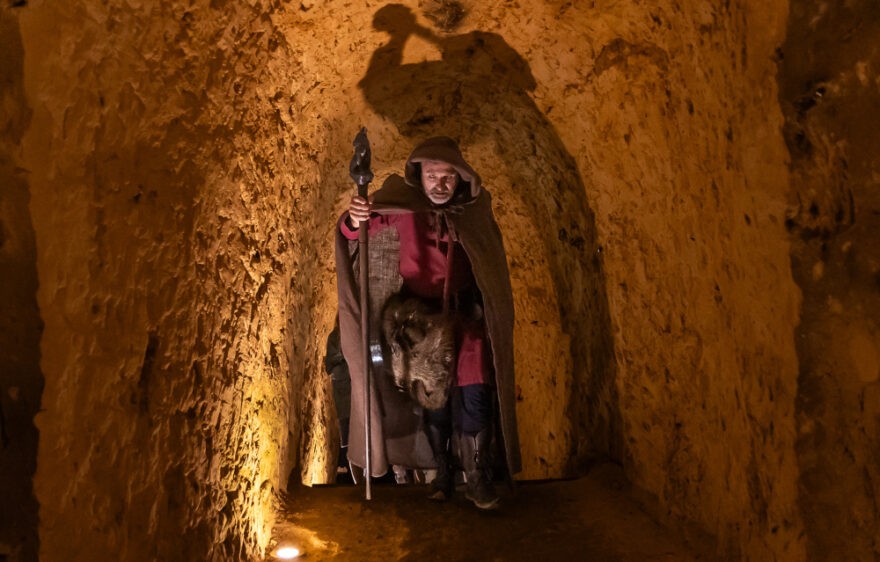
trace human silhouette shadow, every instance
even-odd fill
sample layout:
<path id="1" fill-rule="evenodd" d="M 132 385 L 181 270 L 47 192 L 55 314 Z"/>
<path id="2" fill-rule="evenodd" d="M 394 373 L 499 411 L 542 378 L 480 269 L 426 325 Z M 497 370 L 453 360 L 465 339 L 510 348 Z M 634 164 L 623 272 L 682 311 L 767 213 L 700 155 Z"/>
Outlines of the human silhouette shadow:
<path id="1" fill-rule="evenodd" d="M 418 23 L 410 9 L 397 3 L 380 8 L 372 19 L 375 30 L 389 34 L 389 40 L 372 54 L 365 77 L 358 84 L 374 111 L 393 122 L 403 136 L 416 142 L 437 134 L 455 137 L 463 147 L 488 141 L 504 164 L 506 179 L 529 212 L 536 231 L 524 235 L 534 237 L 545 249 L 557 295 L 562 329 L 571 336 L 573 386 L 567 412 L 577 435 L 586 437 L 589 447 L 574 452 L 571 462 L 579 464 L 595 453 L 620 458 L 621 426 L 614 380 L 613 351 L 605 284 L 596 237 L 594 216 L 587 203 L 584 185 L 573 157 L 568 152 L 554 128 L 528 94 L 537 86 L 528 64 L 499 34 L 477 31 L 455 35 L 440 35 Z M 408 41 L 415 36 L 434 44 L 441 54 L 441 59 L 403 64 L 403 52 Z M 488 178 L 487 184 L 498 183 L 500 178 Z M 572 465 L 570 472 L 578 472 L 580 467 Z"/>
<path id="2" fill-rule="evenodd" d="M 526 93 L 537 86 L 527 63 L 498 34 L 475 31 L 464 35 L 438 36 L 432 30 L 419 25 L 411 11 L 402 5 L 392 4 L 377 11 L 373 21 L 374 27 L 389 34 L 390 41 L 376 50 L 371 58 L 367 74 L 359 83 L 369 104 L 379 113 L 391 119 L 406 137 L 443 132 L 448 125 L 460 130 L 462 117 L 477 117 L 484 110 L 483 105 L 513 97 L 530 99 Z M 420 37 L 436 45 L 442 53 L 442 60 L 408 64 L 402 62 L 404 48 L 410 37 Z"/>

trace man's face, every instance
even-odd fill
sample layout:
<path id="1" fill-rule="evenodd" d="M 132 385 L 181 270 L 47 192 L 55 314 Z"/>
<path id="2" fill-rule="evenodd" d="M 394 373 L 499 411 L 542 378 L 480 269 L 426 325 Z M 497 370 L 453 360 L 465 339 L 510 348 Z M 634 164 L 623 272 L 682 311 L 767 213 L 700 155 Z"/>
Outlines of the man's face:
<path id="1" fill-rule="evenodd" d="M 453 196 L 459 181 L 459 175 L 454 167 L 444 162 L 427 160 L 421 163 L 421 178 L 423 187 L 427 196 L 434 204 L 441 205 L 447 203 Z"/>

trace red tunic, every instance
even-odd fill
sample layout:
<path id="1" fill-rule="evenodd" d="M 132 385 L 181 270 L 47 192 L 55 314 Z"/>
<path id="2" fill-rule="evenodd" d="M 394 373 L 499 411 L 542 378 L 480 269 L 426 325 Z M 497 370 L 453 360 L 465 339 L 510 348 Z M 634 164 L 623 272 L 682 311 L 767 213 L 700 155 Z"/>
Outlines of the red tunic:
<path id="1" fill-rule="evenodd" d="M 431 215 L 426 213 L 404 213 L 383 215 L 373 214 L 369 222 L 369 232 L 371 236 L 389 227 L 397 228 L 400 243 L 399 260 L 399 272 L 408 291 L 417 296 L 433 299 L 441 299 L 448 270 L 447 255 L 449 236 L 445 229 L 440 234 L 432 223 Z M 487 345 L 482 324 L 466 323 L 458 335 L 459 342 L 456 375 L 456 385 L 487 384 L 492 381 Z M 453 242 L 455 246 L 453 254 L 451 294 L 474 287 L 475 283 L 470 262 L 459 242 Z M 341 223 L 341 232 L 348 240 L 357 240 L 359 231 L 351 229 L 346 219 Z"/>

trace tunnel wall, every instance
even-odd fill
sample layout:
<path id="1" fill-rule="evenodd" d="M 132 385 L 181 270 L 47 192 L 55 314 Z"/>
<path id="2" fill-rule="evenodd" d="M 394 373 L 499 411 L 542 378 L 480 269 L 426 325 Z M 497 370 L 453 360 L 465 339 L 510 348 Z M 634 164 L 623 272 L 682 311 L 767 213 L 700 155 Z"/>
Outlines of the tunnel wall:
<path id="1" fill-rule="evenodd" d="M 797 560 L 804 556 L 797 508 L 794 409 L 797 366 L 793 337 L 799 294 L 791 278 L 784 203 L 788 182 L 772 58 L 783 37 L 787 5 L 611 2 L 498 5 L 468 3 L 459 27 L 435 29 L 437 37 L 480 31 L 501 37 L 472 36 L 504 50 L 481 63 L 522 59 L 529 70 L 506 75 L 520 92 L 499 107 L 466 106 L 455 120 L 430 121 L 469 97 L 441 96 L 407 121 L 372 101 L 364 79 L 371 55 L 389 36 L 368 26 L 376 7 L 346 4 L 204 1 L 188 5 L 136 3 L 110 6 L 29 4 L 21 14 L 27 100 L 34 113 L 24 144 L 39 280 L 38 302 L 45 326 L 40 353 L 46 388 L 37 424 L 42 435 L 35 489 L 41 504 L 41 553 L 48 559 L 237 559 L 258 554 L 271 524 L 271 500 L 303 450 L 303 474 L 315 482 L 327 477 L 330 413 L 319 361 L 335 298 L 329 245 L 333 219 L 351 193 L 346 171 L 352 134 L 363 124 L 372 131 L 377 177 L 399 170 L 412 144 L 442 124 L 458 139 L 493 191 L 508 249 L 516 301 L 521 433 L 525 434 L 523 478 L 581 474 L 593 458 L 618 460 L 655 513 L 673 523 L 694 523 L 718 538 L 720 554 L 731 558 Z M 423 41 L 403 53 L 408 65 L 434 60 L 443 53 Z M 409 4 L 423 26 L 435 26 L 415 1 Z"/>
<path id="2" fill-rule="evenodd" d="M 545 56 L 546 72 L 536 78 L 566 76 L 560 63 L 577 68 L 578 78 L 570 77 L 554 88 L 572 95 L 540 100 L 590 179 L 586 192 L 596 216 L 612 321 L 623 444 L 622 463 L 635 484 L 655 499 L 658 512 L 672 521 L 697 523 L 717 538 L 720 555 L 746 559 L 802 559 L 804 550 L 797 504 L 794 415 L 797 363 L 792 332 L 798 320 L 799 294 L 789 271 L 785 233 L 786 155 L 779 133 L 782 121 L 775 99 L 773 52 L 782 43 L 787 6 L 783 3 L 736 2 L 722 5 L 699 3 L 648 6 L 635 3 L 596 4 L 594 12 L 572 14 L 556 38 L 561 44 L 576 45 L 578 33 L 586 42 L 581 59 Z"/>
<path id="3" fill-rule="evenodd" d="M 301 272 L 301 241 L 293 218 L 297 197 L 316 173 L 295 164 L 299 153 L 290 124 L 297 118 L 294 87 L 301 82 L 293 50 L 272 22 L 280 2 L 31 2 L 21 9 L 25 84 L 33 119 L 24 140 L 23 167 L 28 170 L 39 279 L 38 303 L 45 325 L 40 351 L 46 381 L 42 410 L 35 419 L 42 438 L 34 487 L 40 503 L 40 556 L 46 560 L 238 560 L 256 557 L 267 543 L 274 516 L 273 504 L 298 456 L 300 404 L 292 390 L 301 379 L 302 327 L 297 324 L 307 313 L 306 297 L 293 295 L 291 285 Z"/>
<path id="4" fill-rule="evenodd" d="M 289 15 L 291 28 L 300 45 L 322 44 L 322 49 L 305 49 L 301 60 L 314 85 L 304 97 L 313 119 L 327 126 L 326 150 L 315 153 L 332 209 L 320 231 L 325 244 L 317 249 L 323 274 L 311 280 L 319 302 L 336 305 L 331 242 L 334 218 L 345 208 L 353 189 L 347 170 L 353 135 L 361 124 L 367 127 L 373 147 L 374 189 L 391 173 L 400 173 L 414 144 L 441 133 L 455 137 L 493 195 L 495 212 L 504 236 L 514 293 L 518 416 L 530 423 L 520 434 L 524 461 L 520 480 L 578 475 L 589 456 L 606 455 L 617 428 L 610 418 L 614 413 L 610 375 L 613 371 L 606 298 L 596 262 L 594 220 L 583 197 L 583 182 L 572 154 L 565 148 L 556 130 L 528 93 L 536 86 L 521 51 L 493 14 L 473 10 L 458 29 L 438 29 L 415 2 L 389 5 L 396 20 L 377 23 L 374 19 L 381 6 L 354 6 L 333 2 Z M 310 427 L 306 439 L 305 482 L 323 482 L 329 473 L 317 468 L 329 462 L 326 446 L 332 438 L 326 429 L 335 414 L 313 407 L 318 426 Z M 312 324 L 318 344 L 306 370 L 316 374 L 307 391 L 316 396 L 327 392 L 320 377 L 320 348 L 332 324 L 332 316 L 319 309 Z M 578 385 L 600 387 L 606 394 L 589 394 L 590 412 L 580 412 L 575 397 L 587 393 Z M 588 427 L 597 439 L 574 440 L 575 432 Z M 572 422 L 572 416 L 600 422 Z M 589 376 L 591 362 L 597 366 L 595 376 Z"/>
<path id="5" fill-rule="evenodd" d="M 4 4 L 0 8 L 0 89 L 0 496 L 3 506 L 0 510 L 0 558 L 16 561 L 36 560 L 38 546 L 37 527 L 38 504 L 33 493 L 32 479 L 36 468 L 38 434 L 33 419 L 40 407 L 43 379 L 40 369 L 39 343 L 42 326 L 36 301 L 37 279 L 34 233 L 28 208 L 30 192 L 26 174 L 21 165 L 20 143 L 30 120 L 30 110 L 25 97 L 23 81 L 23 49 L 16 10 Z"/>
<path id="6" fill-rule="evenodd" d="M 801 296 L 792 278 L 785 225 L 788 178 L 774 63 L 785 33 L 787 5 L 743 1 L 714 5 L 705 3 L 565 2 L 497 6 L 463 1 L 464 17 L 447 28 L 429 13 L 444 2 L 402 3 L 417 17 L 418 34 L 399 9 L 397 22 L 372 20 L 379 7 L 304 3 L 298 19 L 303 44 L 334 36 L 321 50 L 304 53 L 303 64 L 316 83 L 308 104 L 333 130 L 321 161 L 326 184 L 337 186 L 340 211 L 350 189 L 345 167 L 356 122 L 371 130 L 377 179 L 400 169 L 413 142 L 440 132 L 455 136 L 491 191 L 506 243 L 516 306 L 518 409 L 526 479 L 580 474 L 596 458 L 619 460 L 653 512 L 681 527 L 692 524 L 717 538 L 719 556 L 733 559 L 800 560 L 805 556 L 798 502 L 794 415 L 798 366 L 794 338 Z M 496 98 L 494 86 L 485 85 L 486 104 L 471 106 L 468 88 L 450 88 L 456 71 L 481 72 L 488 66 L 507 87 L 526 89 L 528 97 Z M 373 58 L 383 47 L 389 63 L 380 68 L 410 87 L 370 78 Z M 391 48 L 406 26 L 410 34 L 397 53 Z M 528 70 L 511 73 L 518 55 Z M 332 283 L 326 282 L 323 295 L 332 300 Z M 501 51 L 480 58 L 493 44 Z M 470 62 L 448 60 L 454 53 Z M 582 190 L 581 204 L 572 185 Z"/>
<path id="7" fill-rule="evenodd" d="M 797 339 L 800 368 L 797 407 L 800 502 L 807 534 L 810 560 L 876 560 L 880 555 L 880 455 L 880 217 L 880 133 L 876 125 L 880 119 L 880 10 L 875 2 L 823 3 L 810 0 L 794 0 L 791 5 L 787 37 L 780 54 L 780 101 L 786 116 L 785 135 L 791 157 L 792 181 L 786 223 L 792 235 L 791 267 L 805 297 Z"/>

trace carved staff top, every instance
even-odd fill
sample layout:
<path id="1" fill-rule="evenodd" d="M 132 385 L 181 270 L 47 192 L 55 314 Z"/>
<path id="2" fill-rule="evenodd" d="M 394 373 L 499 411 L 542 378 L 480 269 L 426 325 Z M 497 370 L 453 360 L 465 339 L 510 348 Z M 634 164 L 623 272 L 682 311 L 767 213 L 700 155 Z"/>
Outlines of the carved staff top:
<path id="1" fill-rule="evenodd" d="M 353 142 L 354 152 L 350 165 L 350 177 L 360 186 L 364 186 L 371 182 L 373 178 L 373 174 L 371 170 L 371 151 L 366 129 L 364 126 L 356 136 Z"/>

